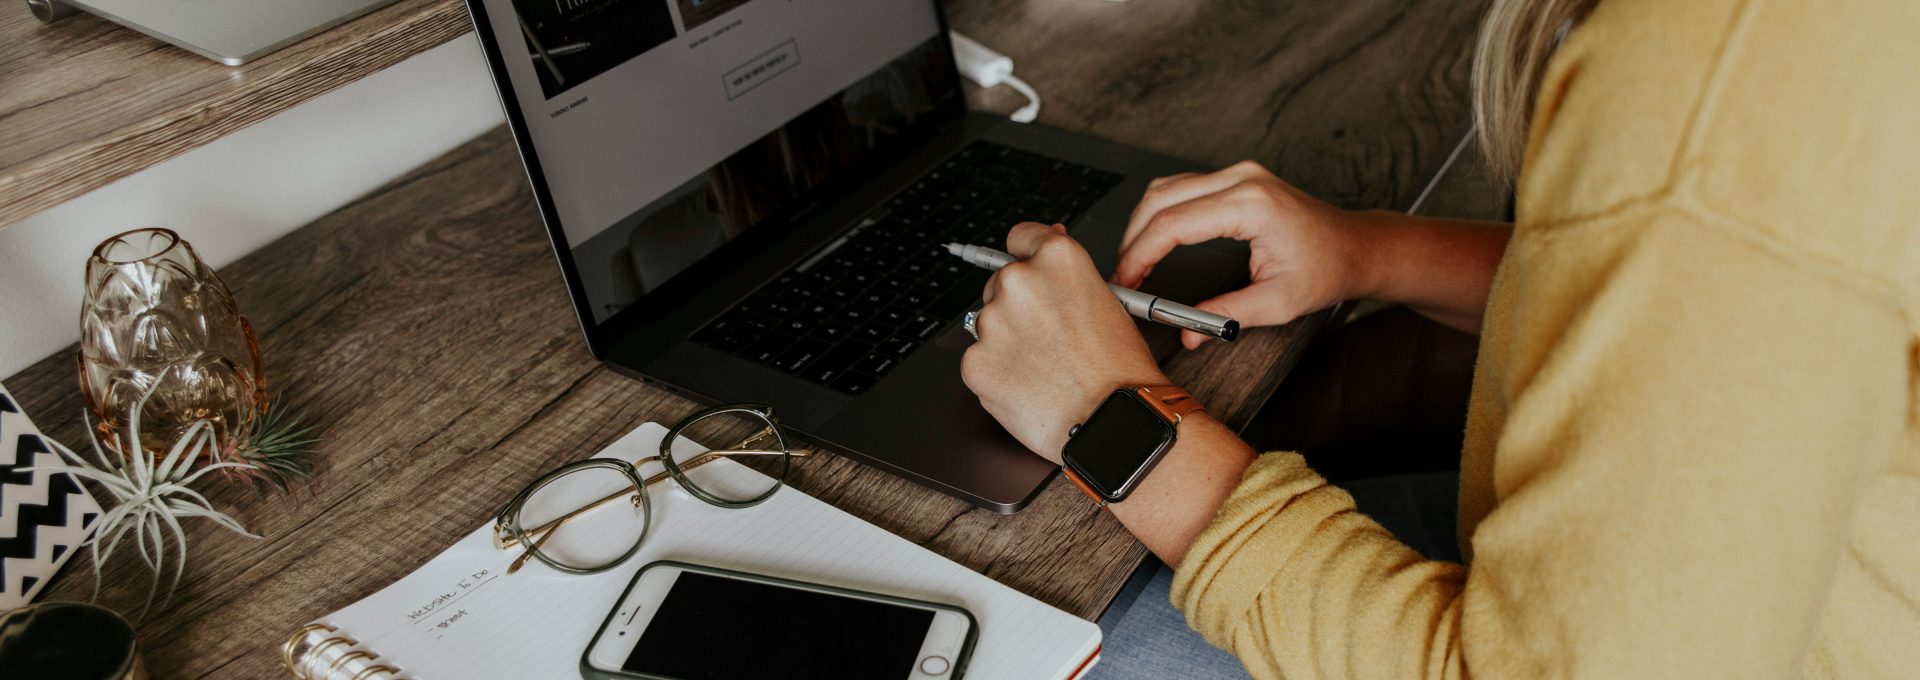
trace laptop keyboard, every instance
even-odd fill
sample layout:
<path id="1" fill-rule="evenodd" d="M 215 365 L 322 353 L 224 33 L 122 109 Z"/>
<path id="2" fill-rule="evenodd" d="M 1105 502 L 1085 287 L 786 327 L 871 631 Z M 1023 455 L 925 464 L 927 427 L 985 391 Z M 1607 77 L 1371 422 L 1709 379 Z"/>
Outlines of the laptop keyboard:
<path id="1" fill-rule="evenodd" d="M 859 225 L 697 332 L 693 340 L 854 395 L 862 394 L 919 347 L 939 334 L 976 300 L 989 273 L 948 254 L 943 245 L 951 241 L 1004 249 L 1006 233 L 1018 222 L 1067 223 L 1117 186 L 1122 176 L 985 141 L 974 141 L 860 221 Z"/>

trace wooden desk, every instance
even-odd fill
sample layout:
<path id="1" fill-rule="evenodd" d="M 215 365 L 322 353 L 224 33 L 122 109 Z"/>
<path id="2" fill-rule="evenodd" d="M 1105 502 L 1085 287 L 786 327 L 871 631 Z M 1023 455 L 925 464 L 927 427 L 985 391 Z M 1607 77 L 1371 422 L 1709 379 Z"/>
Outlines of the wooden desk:
<path id="1" fill-rule="evenodd" d="M 260 496 L 226 487 L 210 495 L 265 540 L 246 539 L 191 521 L 192 566 L 172 604 L 141 622 L 141 641 L 156 676 L 274 677 L 275 648 L 286 632 L 393 582 L 487 519 L 510 494 L 546 469 L 591 454 L 642 422 L 680 419 L 697 405 L 609 371 L 588 357 L 510 141 L 496 130 L 222 270 L 263 341 L 269 383 L 326 427 L 317 478 L 293 494 Z M 1227 0 L 1135 0 L 1124 5 L 1084 0 L 954 0 L 949 9 L 955 27 L 1016 56 L 1021 73 L 1047 97 L 1041 121 L 1215 164 L 1254 157 L 1315 193 L 1351 207 L 1405 205 L 1452 147 L 1465 119 L 1469 44 L 1483 0 L 1427 0 L 1289 4 Z M 834 455 L 801 466 L 794 486 L 1036 597 L 1089 618 L 1098 616 L 1145 552 L 1122 528 L 1060 480 L 1018 516 L 997 516 Z M 1323 316 L 1179 357 L 1169 370 L 1219 417 L 1238 426 L 1251 418 Z M 84 441 L 71 351 L 63 351 L 4 381 L 49 434 L 76 446 Z M 130 557 L 110 565 L 104 602 L 134 610 L 147 578 Z M 85 599 L 91 582 L 83 559 L 66 570 L 47 599 Z M 979 106 L 1004 109 L 1018 103 L 998 92 L 975 92 Z M 700 432 L 710 442 L 737 433 Z"/>

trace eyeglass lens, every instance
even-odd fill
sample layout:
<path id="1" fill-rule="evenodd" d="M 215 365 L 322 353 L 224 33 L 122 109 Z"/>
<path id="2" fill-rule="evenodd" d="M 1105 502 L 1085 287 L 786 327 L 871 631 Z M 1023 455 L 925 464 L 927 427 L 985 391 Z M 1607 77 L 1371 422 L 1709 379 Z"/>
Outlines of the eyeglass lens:
<path id="1" fill-rule="evenodd" d="M 689 418 L 674 429 L 675 433 L 683 432 L 705 420 L 730 415 L 744 416 L 755 428 L 747 438 L 725 448 L 712 452 L 683 444 L 673 447 L 672 454 L 681 474 L 676 478 L 688 493 L 709 503 L 730 507 L 745 507 L 767 499 L 782 483 L 792 464 L 785 442 L 771 420 L 762 413 L 737 408 L 720 407 Z M 752 474 L 730 465 L 708 465 L 715 459 L 722 456 L 757 469 L 766 474 Z"/>
<path id="2" fill-rule="evenodd" d="M 640 500 L 631 477 L 614 467 L 587 467 L 564 473 L 528 496 L 521 506 L 519 524 L 539 554 L 558 566 L 579 570 L 597 569 L 621 560 L 639 543 L 648 527 L 648 505 Z M 581 513 L 582 499 L 596 499 L 620 491 L 626 492 L 618 501 Z"/>

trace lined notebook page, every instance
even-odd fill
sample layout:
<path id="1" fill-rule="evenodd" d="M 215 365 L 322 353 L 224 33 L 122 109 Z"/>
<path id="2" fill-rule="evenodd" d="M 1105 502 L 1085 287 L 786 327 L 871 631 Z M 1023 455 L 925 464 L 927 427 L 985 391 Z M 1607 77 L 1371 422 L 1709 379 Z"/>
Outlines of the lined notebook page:
<path id="1" fill-rule="evenodd" d="M 592 576 L 564 575 L 536 562 L 509 576 L 505 569 L 518 553 L 493 549 L 488 523 L 404 579 L 324 619 L 407 675 L 420 678 L 576 678 L 582 652 L 635 573 L 648 562 L 671 559 L 958 605 L 974 613 L 981 630 L 967 678 L 1064 679 L 1097 649 L 1101 633 L 1094 624 L 1047 605 L 793 489 L 783 489 L 763 505 L 737 510 L 719 509 L 693 498 L 670 482 L 652 486 L 653 530 L 641 552 L 616 570 Z M 599 454 L 631 461 L 655 452 L 667 429 L 649 422 Z M 750 469 L 723 459 L 690 472 L 703 485 L 751 484 L 765 477 Z M 700 448 L 682 439 L 676 446 L 692 452 Z"/>

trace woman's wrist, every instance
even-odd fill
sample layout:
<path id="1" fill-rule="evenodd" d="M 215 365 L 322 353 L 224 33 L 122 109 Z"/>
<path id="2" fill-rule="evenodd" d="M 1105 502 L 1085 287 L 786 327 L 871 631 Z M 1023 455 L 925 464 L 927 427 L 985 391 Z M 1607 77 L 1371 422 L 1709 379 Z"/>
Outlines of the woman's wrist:
<path id="1" fill-rule="evenodd" d="M 1345 222 L 1349 290 L 1344 299 L 1368 299 L 1406 305 L 1425 316 L 1462 331 L 1477 333 L 1494 277 L 1513 230 L 1509 224 L 1411 216 L 1387 211 L 1352 212 Z"/>
<path id="2" fill-rule="evenodd" d="M 1175 444 L 1126 501 L 1108 506 L 1115 517 L 1165 563 L 1178 567 L 1194 539 L 1211 523 L 1219 508 L 1239 485 L 1245 471 L 1255 461 L 1256 453 L 1225 425 L 1205 414 L 1193 414 L 1180 422 Z"/>
<path id="3" fill-rule="evenodd" d="M 1402 231 L 1405 215 L 1385 210 L 1364 210 L 1360 211 L 1343 211 L 1339 223 L 1339 258 L 1344 272 L 1341 301 L 1364 299 L 1387 299 L 1391 294 L 1392 263 L 1398 248 L 1394 242 Z"/>

